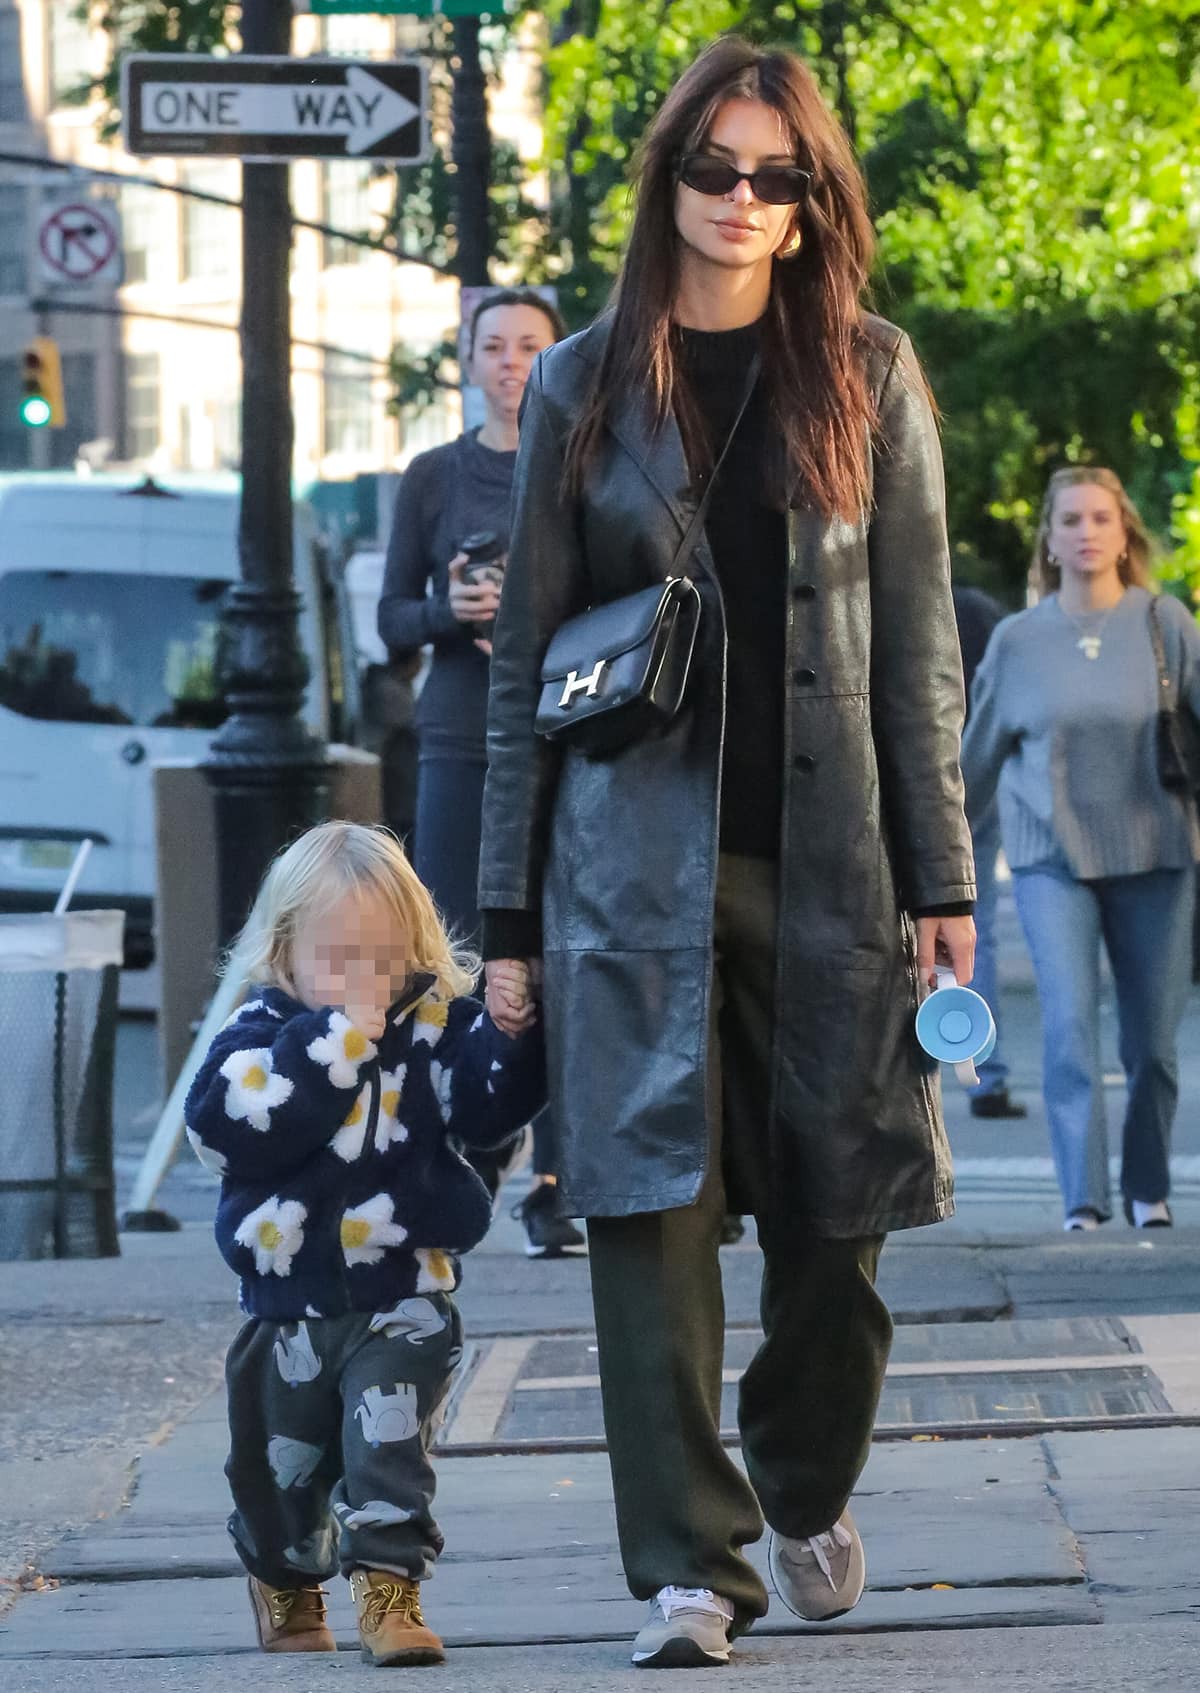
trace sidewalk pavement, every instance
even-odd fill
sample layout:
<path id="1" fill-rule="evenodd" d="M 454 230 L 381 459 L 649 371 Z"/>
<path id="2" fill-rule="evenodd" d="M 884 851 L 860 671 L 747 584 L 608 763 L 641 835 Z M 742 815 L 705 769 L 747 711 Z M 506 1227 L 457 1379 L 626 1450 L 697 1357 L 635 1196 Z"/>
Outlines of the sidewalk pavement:
<path id="1" fill-rule="evenodd" d="M 883 1282 L 900 1324 L 876 1445 L 855 1505 L 869 1555 L 869 1592 L 852 1616 L 818 1630 L 798 1623 L 778 1606 L 737 1650 L 740 1683 L 784 1689 L 835 1675 L 839 1689 L 1005 1687 L 1094 1686 L 1100 1661 L 1149 1688 L 1193 1686 L 1180 1628 L 1200 1613 L 1193 1551 L 1200 1439 L 1200 1230 L 1147 1241 L 1127 1231 L 1102 1242 L 1058 1235 L 993 1241 L 926 1230 L 896 1238 L 884 1255 Z M 153 1687 L 216 1690 L 239 1664 L 262 1687 L 316 1688 L 373 1673 L 357 1660 L 346 1584 L 333 1583 L 331 1618 L 343 1653 L 284 1671 L 255 1652 L 243 1585 L 227 1539 L 220 1355 L 237 1322 L 230 1281 L 200 1223 L 175 1235 L 126 1237 L 121 1260 L 7 1266 L 0 1294 L 0 1334 L 76 1336 L 101 1422 L 121 1356 L 174 1379 L 174 1422 L 131 1454 L 127 1429 L 113 1436 L 105 1463 L 85 1447 L 74 1464 L 57 1456 L 54 1397 L 86 1390 L 55 1372 L 29 1411 L 46 1456 L 0 1467 L 5 1498 L 37 1491 L 45 1517 L 74 1502 L 76 1533 L 45 1548 L 37 1563 L 46 1588 L 23 1595 L 0 1620 L 0 1685 L 9 1693 L 61 1688 L 67 1662 L 73 1688 L 138 1687 L 137 1659 L 155 1660 Z M 641 1617 L 621 1578 L 595 1382 L 585 1262 L 530 1263 L 516 1253 L 516 1227 L 506 1221 L 470 1261 L 462 1299 L 471 1345 L 441 1439 L 439 1511 L 448 1549 L 428 1593 L 428 1617 L 453 1648 L 454 1686 L 586 1690 L 629 1681 L 627 1644 Z M 751 1243 L 723 1253 L 729 1302 L 728 1393 L 754 1342 L 757 1250 Z M 75 1497 L 90 1462 L 89 1497 Z"/>
<path id="2" fill-rule="evenodd" d="M 1115 1222 L 1095 1235 L 1063 1235 L 1039 1100 L 1038 1014 L 1008 905 L 1002 904 L 1005 1033 L 1015 1092 L 1031 1106 L 1026 1123 L 978 1123 L 951 1083 L 946 1105 L 959 1175 L 960 1212 L 950 1223 L 893 1237 L 884 1253 L 880 1282 L 899 1324 L 873 1452 L 855 1504 L 868 1552 L 868 1593 L 853 1615 L 819 1630 L 800 1625 L 778 1606 L 735 1650 L 737 1684 L 764 1693 L 818 1685 L 843 1693 L 1067 1690 L 1117 1684 L 1190 1693 L 1197 1683 L 1195 1519 L 1200 1492 L 1200 995 L 1193 995 L 1181 1044 L 1182 1092 L 1174 1163 L 1177 1229 L 1149 1236 Z M 232 1281 L 210 1239 L 214 1186 L 186 1157 L 165 1183 L 160 1201 L 185 1224 L 179 1234 L 124 1236 L 119 1260 L 4 1265 L 0 1291 L 0 1687 L 6 1693 L 118 1689 L 216 1693 L 240 1670 L 265 1692 L 320 1693 L 373 1675 L 357 1658 L 346 1585 L 334 1582 L 331 1615 L 342 1651 L 330 1658 L 279 1661 L 257 1653 L 243 1587 L 224 1529 L 222 1355 L 238 1323 Z M 438 1508 L 448 1547 L 427 1595 L 428 1618 L 453 1648 L 448 1682 L 465 1693 L 582 1693 L 644 1685 L 626 1649 L 642 1615 L 621 1579 L 602 1433 L 586 1261 L 528 1263 L 518 1225 L 503 1213 L 484 1247 L 469 1256 L 461 1298 L 469 1346 L 440 1440 Z M 119 1167 L 127 1191 L 156 1109 L 153 1026 L 124 1022 L 118 1060 Z M 758 1250 L 751 1241 L 723 1252 L 728 1322 L 723 1426 L 734 1444 L 736 1382 L 757 1337 Z M 1121 1101 L 1111 1007 L 1103 1020 L 1115 1125 Z"/>

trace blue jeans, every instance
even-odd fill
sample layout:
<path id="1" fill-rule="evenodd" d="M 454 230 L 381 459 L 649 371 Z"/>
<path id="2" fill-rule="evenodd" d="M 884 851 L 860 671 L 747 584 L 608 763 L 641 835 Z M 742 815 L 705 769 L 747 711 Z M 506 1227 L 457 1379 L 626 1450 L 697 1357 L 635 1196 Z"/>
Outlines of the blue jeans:
<path id="1" fill-rule="evenodd" d="M 1064 869 L 1047 866 L 1014 872 L 1016 903 L 1033 961 L 1043 1021 L 1043 1087 L 1054 1160 L 1066 1211 L 1091 1208 L 1103 1219 L 1112 1215 L 1099 1029 L 1100 945 L 1106 947 L 1116 988 L 1121 1061 L 1127 1077 L 1128 1097 L 1122 1140 L 1121 1194 L 1151 1204 L 1166 1199 L 1170 1190 L 1169 1151 L 1178 1092 L 1176 1045 L 1190 983 L 1190 951 L 1195 879 L 1193 871 L 1173 869 L 1080 882 Z"/>
<path id="2" fill-rule="evenodd" d="M 998 955 L 996 929 L 997 903 L 996 867 L 1000 846 L 999 806 L 994 800 L 975 828 L 973 838 L 977 892 L 974 915 L 976 931 L 975 973 L 970 985 L 987 1003 L 992 1012 L 997 1032 L 996 1046 L 990 1058 L 977 1066 L 979 1081 L 978 1095 L 1002 1093 L 1007 1087 L 1009 1068 L 1003 1054 L 999 1002 Z"/>

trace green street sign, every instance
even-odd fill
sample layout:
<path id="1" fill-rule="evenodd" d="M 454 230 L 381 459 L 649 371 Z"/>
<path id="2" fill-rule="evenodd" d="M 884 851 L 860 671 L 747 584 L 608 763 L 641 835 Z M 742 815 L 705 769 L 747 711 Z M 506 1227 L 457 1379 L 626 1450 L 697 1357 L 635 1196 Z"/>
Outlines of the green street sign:
<path id="1" fill-rule="evenodd" d="M 307 0 L 306 9 L 317 15 L 399 15 L 423 17 L 442 15 L 450 17 L 475 17 L 500 14 L 506 10 L 504 0 Z"/>

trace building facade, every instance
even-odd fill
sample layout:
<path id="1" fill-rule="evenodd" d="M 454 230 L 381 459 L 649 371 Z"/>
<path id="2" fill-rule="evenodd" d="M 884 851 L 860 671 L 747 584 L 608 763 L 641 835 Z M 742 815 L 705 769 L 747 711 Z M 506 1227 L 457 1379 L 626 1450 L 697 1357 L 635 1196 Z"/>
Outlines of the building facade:
<path id="1" fill-rule="evenodd" d="M 241 168 L 234 160 L 136 160 L 99 138 L 101 107 L 78 92 L 105 65 L 106 37 L 77 18 L 78 0 L 0 0 L 0 151 L 154 179 L 162 188 L 133 183 L 86 186 L 84 179 L 0 160 L 0 469 L 93 465 L 207 472 L 236 467 L 239 451 L 239 362 L 240 221 L 237 209 L 168 191 L 180 185 L 237 200 Z M 449 437 L 461 425 L 458 396 L 448 391 L 418 416 L 389 416 L 388 359 L 397 345 L 423 353 L 457 328 L 458 285 L 429 269 L 313 230 L 296 229 L 292 260 L 294 467 L 298 484 L 402 467 L 415 451 Z M 122 280 L 116 284 L 53 287 L 38 253 L 38 235 L 51 204 L 68 183 L 117 209 L 122 230 Z M 393 201 L 395 173 L 371 163 L 301 161 L 290 168 L 295 215 L 355 234 L 379 233 Z M 383 58 L 421 52 L 429 25 L 419 19 L 364 16 L 296 19 L 294 52 Z M 37 332 L 52 334 L 62 351 L 67 427 L 35 433 L 18 422 L 21 351 Z M 513 49 L 493 111 L 493 127 L 529 157 L 539 150 L 529 38 Z"/>

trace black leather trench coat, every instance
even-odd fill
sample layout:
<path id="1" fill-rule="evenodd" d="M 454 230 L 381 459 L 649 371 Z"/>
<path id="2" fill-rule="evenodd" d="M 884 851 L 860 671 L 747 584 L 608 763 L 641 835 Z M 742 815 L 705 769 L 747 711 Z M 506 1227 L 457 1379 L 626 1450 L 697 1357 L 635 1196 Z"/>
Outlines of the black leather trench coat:
<path id="1" fill-rule="evenodd" d="M 705 601 L 688 698 L 669 732 L 600 763 L 552 747 L 533 732 L 541 660 L 551 636 L 569 615 L 667 577 L 689 518 L 686 462 L 674 422 L 655 432 L 641 401 L 620 405 L 584 498 L 565 503 L 559 494 L 563 451 L 608 331 L 604 322 L 544 352 L 529 384 L 514 486 L 514 524 L 492 666 L 479 906 L 542 914 L 551 1095 L 561 1138 L 561 1180 L 574 1215 L 626 1215 L 684 1206 L 697 1197 L 708 1159 L 705 1092 L 724 715 L 725 617 L 709 551 L 702 542 L 691 565 Z M 950 588 L 938 435 L 909 342 L 894 326 L 869 318 L 864 353 L 881 412 L 869 519 L 829 522 L 802 508 L 790 512 L 787 702 L 769 1185 L 790 1225 L 831 1236 L 856 1236 L 929 1223 L 952 1212 L 952 1173 L 934 1067 L 919 1050 L 912 1027 L 918 992 L 911 910 L 973 898 L 974 874 L 958 762 L 963 710 L 962 677 Z"/>

